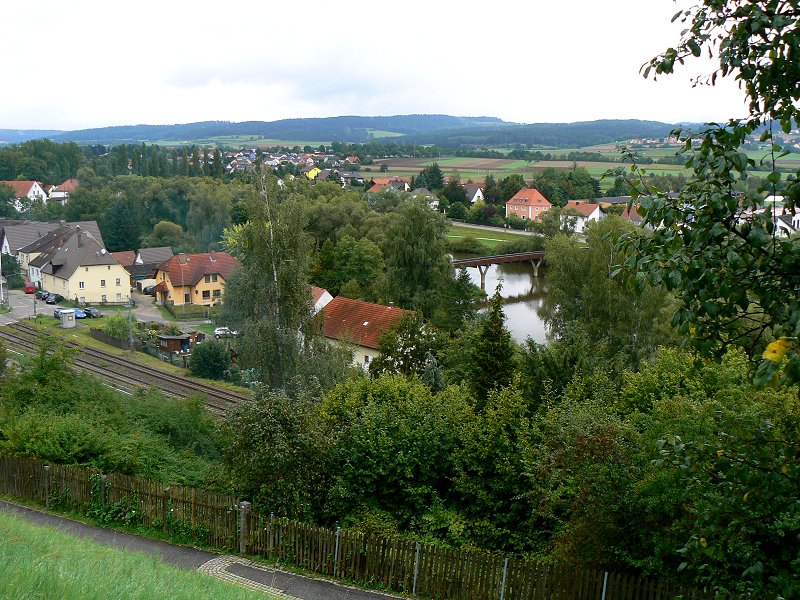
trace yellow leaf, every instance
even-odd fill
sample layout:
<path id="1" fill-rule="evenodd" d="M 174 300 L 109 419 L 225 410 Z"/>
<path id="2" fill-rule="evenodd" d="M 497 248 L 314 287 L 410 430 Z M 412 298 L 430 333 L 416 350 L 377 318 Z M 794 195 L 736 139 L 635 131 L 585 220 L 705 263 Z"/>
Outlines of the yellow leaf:
<path id="1" fill-rule="evenodd" d="M 762 358 L 774 362 L 780 362 L 787 352 L 792 348 L 793 344 L 788 339 L 781 338 L 769 344 L 763 353 Z"/>
<path id="2" fill-rule="evenodd" d="M 703 537 L 704 538 L 700 538 L 699 542 L 702 547 L 705 548 L 707 547 L 707 542 L 705 538 Z"/>
<path id="3" fill-rule="evenodd" d="M 744 502 L 747 502 L 749 496 L 749 492 L 745 493 L 745 494 L 743 498 Z"/>
<path id="4" fill-rule="evenodd" d="M 721 449 L 716 451 L 717 457 L 718 455 L 720 457 L 724 455 L 724 450 Z"/>
<path id="5" fill-rule="evenodd" d="M 783 465 L 781 469 L 781 472 L 785 475 L 787 475 L 789 470 L 788 467 L 788 465 Z"/>

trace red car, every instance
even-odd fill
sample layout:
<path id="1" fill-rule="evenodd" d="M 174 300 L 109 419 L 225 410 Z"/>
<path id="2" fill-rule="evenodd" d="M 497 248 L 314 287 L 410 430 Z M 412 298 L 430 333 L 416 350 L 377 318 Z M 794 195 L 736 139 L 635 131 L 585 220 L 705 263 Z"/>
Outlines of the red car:
<path id="1" fill-rule="evenodd" d="M 28 281 L 26 281 L 24 285 L 24 292 L 27 294 L 31 294 L 36 293 L 37 289 L 36 285 L 32 282 Z"/>

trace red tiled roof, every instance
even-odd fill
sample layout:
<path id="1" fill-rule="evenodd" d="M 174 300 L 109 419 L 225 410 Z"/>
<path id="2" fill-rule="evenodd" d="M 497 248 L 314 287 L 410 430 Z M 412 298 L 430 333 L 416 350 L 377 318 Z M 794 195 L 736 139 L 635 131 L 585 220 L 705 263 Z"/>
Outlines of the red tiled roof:
<path id="1" fill-rule="evenodd" d="M 24 181 L 20 181 L 15 180 L 11 181 L 0 181 L 0 184 L 4 184 L 12 188 L 17 198 L 21 198 L 27 196 L 34 184 L 39 182 L 30 180 Z"/>
<path id="2" fill-rule="evenodd" d="M 586 217 L 589 217 L 595 210 L 599 208 L 599 204 L 594 203 L 582 202 L 575 201 L 571 200 L 563 207 L 566 209 L 573 209 L 578 211 Z"/>
<path id="3" fill-rule="evenodd" d="M 53 191 L 58 192 L 70 192 L 74 191 L 77 186 L 79 185 L 79 181 L 76 179 L 68 179 L 68 180 L 59 185 L 60 186 L 55 187 Z"/>
<path id="4" fill-rule="evenodd" d="M 173 286 L 182 285 L 194 285 L 207 274 L 217 273 L 227 280 L 231 273 L 242 266 L 237 259 L 225 252 L 217 252 L 213 253 L 187 254 L 179 254 L 160 264 L 157 269 L 168 273 Z"/>
<path id="5" fill-rule="evenodd" d="M 410 179 L 397 176 L 391 177 L 377 177 L 370 180 L 375 184 L 384 185 L 388 185 L 394 181 L 398 181 L 410 184 Z"/>
<path id="6" fill-rule="evenodd" d="M 111 255 L 119 262 L 121 266 L 126 267 L 133 265 L 135 261 L 136 255 L 135 251 L 121 251 L 117 252 L 112 252 Z"/>
<path id="7" fill-rule="evenodd" d="M 388 186 L 385 184 L 375 183 L 374 185 L 367 190 L 367 192 L 372 193 L 377 193 L 387 189 Z"/>
<path id="8" fill-rule="evenodd" d="M 324 294 L 328 292 L 327 289 L 316 286 L 312 286 L 312 300 L 315 305 Z"/>
<path id="9" fill-rule="evenodd" d="M 544 206 L 551 207 L 552 205 L 538 190 L 531 188 L 523 188 L 516 193 L 506 204 L 512 204 L 530 206 Z"/>
<path id="10" fill-rule="evenodd" d="M 637 213 L 636 207 L 631 207 L 629 210 L 626 206 L 621 215 L 624 218 L 628 219 L 634 223 L 638 224 L 642 222 L 642 217 Z"/>
<path id="11" fill-rule="evenodd" d="M 324 335 L 329 338 L 354 343 L 368 348 L 377 349 L 380 335 L 395 324 L 408 312 L 398 308 L 385 306 L 338 296 L 329 302 L 321 311 L 324 318 Z"/>

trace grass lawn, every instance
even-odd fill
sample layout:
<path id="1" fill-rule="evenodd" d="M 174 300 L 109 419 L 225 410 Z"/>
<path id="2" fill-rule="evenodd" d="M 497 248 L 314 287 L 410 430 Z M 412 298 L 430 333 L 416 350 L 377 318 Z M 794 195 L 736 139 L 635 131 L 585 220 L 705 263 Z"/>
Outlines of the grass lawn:
<path id="1" fill-rule="evenodd" d="M 471 237 L 476 239 L 489 249 L 493 249 L 503 242 L 512 241 L 519 241 L 521 234 L 509 233 L 503 230 L 493 231 L 452 224 L 448 229 L 445 235 L 449 240 L 458 239 L 467 237 Z"/>
<path id="2" fill-rule="evenodd" d="M 158 598 L 163 599 L 208 599 L 231 600 L 265 598 L 274 598 L 265 594 L 244 589 L 195 571 L 180 570 L 152 556 L 111 548 L 52 529 L 33 525 L 16 516 L 0 513 L 0 587 L 0 598 L 94 599 L 99 598 L 130 599 Z"/>

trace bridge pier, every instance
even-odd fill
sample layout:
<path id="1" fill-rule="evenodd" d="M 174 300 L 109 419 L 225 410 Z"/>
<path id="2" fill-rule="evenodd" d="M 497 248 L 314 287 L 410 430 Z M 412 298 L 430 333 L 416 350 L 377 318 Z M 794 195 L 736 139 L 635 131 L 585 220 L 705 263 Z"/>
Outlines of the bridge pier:
<path id="1" fill-rule="evenodd" d="M 480 285 L 481 289 L 485 291 L 485 276 L 487 272 L 490 265 L 476 265 L 480 275 Z"/>
<path id="2" fill-rule="evenodd" d="M 530 262 L 533 268 L 533 275 L 534 277 L 538 277 L 538 270 L 543 260 L 542 258 L 538 258 L 536 259 L 532 259 Z"/>

